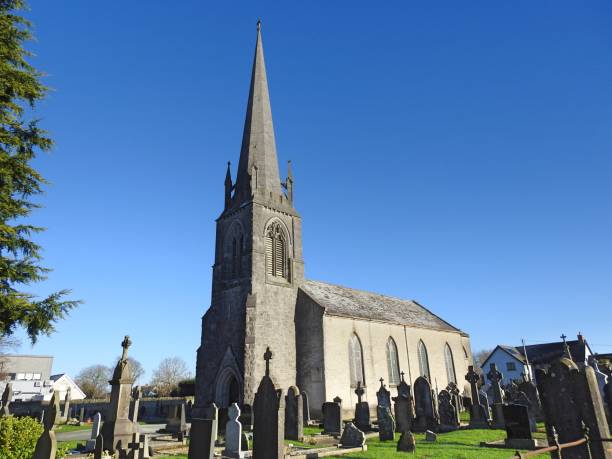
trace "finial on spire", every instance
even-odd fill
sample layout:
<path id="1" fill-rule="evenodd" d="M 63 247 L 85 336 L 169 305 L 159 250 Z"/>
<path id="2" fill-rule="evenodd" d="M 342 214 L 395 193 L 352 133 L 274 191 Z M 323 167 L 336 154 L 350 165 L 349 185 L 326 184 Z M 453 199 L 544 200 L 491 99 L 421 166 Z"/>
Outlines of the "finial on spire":
<path id="1" fill-rule="evenodd" d="M 261 20 L 262 19 L 258 18 L 257 23 L 257 31 L 260 32 L 261 30 Z"/>

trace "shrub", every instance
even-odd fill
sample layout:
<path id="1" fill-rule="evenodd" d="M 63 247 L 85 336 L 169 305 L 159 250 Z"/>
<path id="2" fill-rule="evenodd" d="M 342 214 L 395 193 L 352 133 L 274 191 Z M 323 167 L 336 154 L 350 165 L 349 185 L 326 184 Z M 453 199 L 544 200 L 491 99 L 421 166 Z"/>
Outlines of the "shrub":
<path id="1" fill-rule="evenodd" d="M 43 431 L 42 425 L 35 419 L 28 417 L 23 417 L 19 418 L 12 416 L 5 416 L 0 419 L 0 458 L 5 459 L 31 459 L 33 455 L 36 443 Z"/>

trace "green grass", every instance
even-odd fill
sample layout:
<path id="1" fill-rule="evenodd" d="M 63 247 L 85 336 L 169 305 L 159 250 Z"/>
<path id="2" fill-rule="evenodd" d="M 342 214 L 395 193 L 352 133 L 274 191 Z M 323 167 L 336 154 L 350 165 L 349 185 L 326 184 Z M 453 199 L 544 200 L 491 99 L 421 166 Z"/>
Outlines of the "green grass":
<path id="1" fill-rule="evenodd" d="M 56 433 L 67 432 L 78 431 L 87 430 L 91 430 L 92 426 L 91 424 L 83 424 L 79 426 L 73 425 L 64 425 L 56 426 L 54 430 Z"/>
<path id="2" fill-rule="evenodd" d="M 368 451 L 338 456 L 347 459 L 367 459 L 374 458 L 378 459 L 404 457 L 423 459 L 506 459 L 512 457 L 514 451 L 506 449 L 483 448 L 479 446 L 481 441 L 491 441 L 503 439 L 506 435 L 504 430 L 460 430 L 448 433 L 438 434 L 437 442 L 426 442 L 423 434 L 416 434 L 417 445 L 415 454 L 396 452 L 396 447 L 399 434 L 395 436 L 395 441 L 381 442 L 376 437 L 367 439 Z"/>
<path id="3" fill-rule="evenodd" d="M 62 448 L 70 450 L 75 449 L 77 448 L 77 444 L 80 443 L 84 443 L 84 441 L 82 440 L 72 440 L 70 441 L 59 441 L 57 442 L 58 448 Z"/>

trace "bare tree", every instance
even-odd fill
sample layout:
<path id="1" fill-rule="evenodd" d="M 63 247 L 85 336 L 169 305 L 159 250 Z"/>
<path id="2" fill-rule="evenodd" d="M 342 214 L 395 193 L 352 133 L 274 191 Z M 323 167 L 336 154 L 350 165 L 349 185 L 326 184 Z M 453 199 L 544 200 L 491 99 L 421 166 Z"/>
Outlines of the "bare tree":
<path id="1" fill-rule="evenodd" d="M 75 379 L 75 381 L 88 398 L 96 399 L 105 398 L 108 392 L 108 382 L 112 374 L 112 369 L 103 365 L 93 365 L 82 370 Z"/>
<path id="2" fill-rule="evenodd" d="M 172 392 L 178 388 L 178 383 L 183 380 L 188 379 L 191 375 L 187 365 L 184 360 L 178 357 L 170 357 L 162 360 L 157 369 L 153 372 L 153 376 L 150 384 L 154 387 L 155 392 L 160 396 L 169 396 Z"/>
<path id="3" fill-rule="evenodd" d="M 481 367 L 489 356 L 493 350 L 491 349 L 482 349 L 473 354 L 474 366 L 475 371 L 479 372 L 480 373 L 482 372 Z"/>

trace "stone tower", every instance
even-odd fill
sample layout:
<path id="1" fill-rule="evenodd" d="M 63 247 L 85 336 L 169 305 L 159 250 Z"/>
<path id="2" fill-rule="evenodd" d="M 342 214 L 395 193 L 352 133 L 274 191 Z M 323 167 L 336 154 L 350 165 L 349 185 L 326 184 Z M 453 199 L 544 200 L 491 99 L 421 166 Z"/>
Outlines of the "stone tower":
<path id="1" fill-rule="evenodd" d="M 196 376 L 196 405 L 200 407 L 214 401 L 219 407 L 225 407 L 234 402 L 252 404 L 255 391 L 266 369 L 261 357 L 269 346 L 274 353 L 275 359 L 271 376 L 278 388 L 287 388 L 296 383 L 295 309 L 298 289 L 304 277 L 301 236 L 301 220 L 293 206 L 293 179 L 289 168 L 285 183 L 280 180 L 261 35 L 261 25 L 258 21 L 256 45 L 244 129 L 236 182 L 232 183 L 229 162 L 225 180 L 225 207 L 216 222 L 216 246 L 213 270 L 211 306 L 203 317 L 201 345 L 198 350 Z"/>

